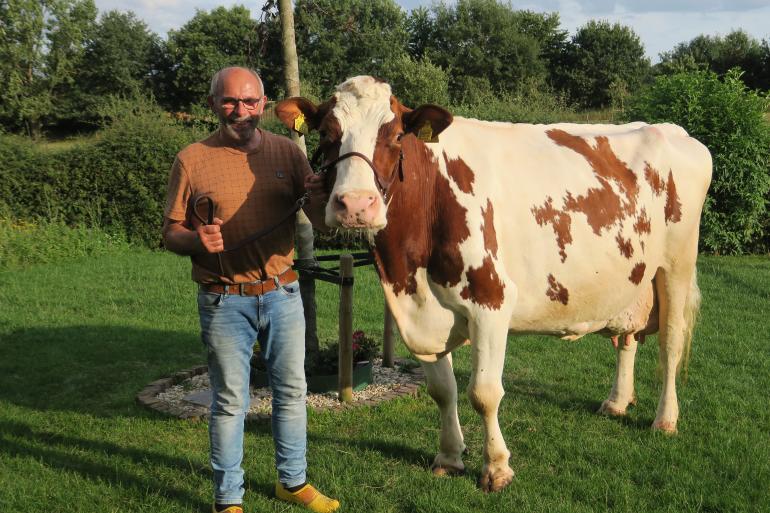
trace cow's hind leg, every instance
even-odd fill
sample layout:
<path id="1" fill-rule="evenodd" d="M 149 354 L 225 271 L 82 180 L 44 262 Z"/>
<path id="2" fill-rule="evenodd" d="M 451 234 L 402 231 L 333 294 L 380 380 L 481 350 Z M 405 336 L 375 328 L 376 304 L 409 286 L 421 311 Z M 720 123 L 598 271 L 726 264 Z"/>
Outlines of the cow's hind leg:
<path id="1" fill-rule="evenodd" d="M 431 467 L 434 474 L 439 475 L 454 475 L 464 473 L 465 467 L 461 457 L 465 450 L 465 446 L 459 420 L 457 406 L 457 386 L 452 367 L 451 352 L 433 362 L 421 362 L 425 373 L 428 393 L 435 401 L 440 411 L 441 425 L 439 452 L 435 458 Z"/>
<path id="2" fill-rule="evenodd" d="M 676 389 L 676 377 L 683 357 L 688 355 L 696 316 L 700 303 L 700 293 L 698 288 L 695 267 L 695 250 L 691 257 L 677 261 L 671 269 L 659 271 L 663 279 L 657 280 L 659 289 L 660 305 L 659 363 L 663 385 L 655 419 L 651 428 L 673 434 L 676 430 L 679 410 Z"/>
<path id="3" fill-rule="evenodd" d="M 627 408 L 630 404 L 635 404 L 634 385 L 634 366 L 636 353 L 638 344 L 633 335 L 624 336 L 625 340 L 619 343 L 616 349 L 617 354 L 615 378 L 609 397 L 604 401 L 599 409 L 599 413 L 614 416 L 622 416 L 626 414 Z"/>
<path id="4" fill-rule="evenodd" d="M 502 374 L 504 365 L 507 330 L 505 324 L 489 319 L 483 321 L 480 319 L 471 324 L 472 371 L 467 392 L 472 405 L 482 418 L 484 429 L 484 463 L 481 473 L 479 485 L 485 491 L 499 491 L 510 483 L 514 474 L 509 465 L 510 453 L 507 448 L 501 432 L 498 420 L 499 405 L 504 394 L 502 383 Z"/>

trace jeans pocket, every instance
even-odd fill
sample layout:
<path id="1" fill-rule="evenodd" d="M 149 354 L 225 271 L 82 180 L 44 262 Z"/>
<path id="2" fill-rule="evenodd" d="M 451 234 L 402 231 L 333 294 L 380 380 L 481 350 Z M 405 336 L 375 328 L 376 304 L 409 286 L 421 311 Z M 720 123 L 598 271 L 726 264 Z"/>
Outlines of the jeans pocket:
<path id="1" fill-rule="evenodd" d="M 292 296 L 299 293 L 300 289 L 299 283 L 298 281 L 294 281 L 289 283 L 281 285 L 279 289 L 284 295 L 288 296 Z"/>
<path id="2" fill-rule="evenodd" d="M 199 308 L 217 308 L 223 302 L 224 298 L 224 294 L 209 292 L 199 291 L 197 299 Z"/>

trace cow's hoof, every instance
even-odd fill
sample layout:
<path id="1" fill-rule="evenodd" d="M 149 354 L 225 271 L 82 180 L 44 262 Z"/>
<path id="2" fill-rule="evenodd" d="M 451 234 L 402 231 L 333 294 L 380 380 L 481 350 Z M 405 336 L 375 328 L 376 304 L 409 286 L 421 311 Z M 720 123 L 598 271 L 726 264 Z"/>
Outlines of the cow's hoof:
<path id="1" fill-rule="evenodd" d="M 605 400 L 600 407 L 597 412 L 598 413 L 604 415 L 616 417 L 621 417 L 627 415 L 627 407 L 622 407 L 617 403 L 609 400 Z"/>
<path id="2" fill-rule="evenodd" d="M 676 421 L 661 421 L 657 420 L 652 424 L 652 428 L 654 431 L 658 431 L 667 435 L 677 435 Z"/>
<path id="3" fill-rule="evenodd" d="M 492 492 L 498 492 L 510 484 L 513 478 L 514 473 L 510 467 L 502 467 L 494 471 L 491 469 L 484 469 L 479 480 L 479 486 L 481 490 L 487 493 Z"/>
<path id="4" fill-rule="evenodd" d="M 432 473 L 436 476 L 457 476 L 465 474 L 465 466 L 460 458 L 455 458 L 440 454 L 438 454 L 435 458 L 431 468 Z"/>
<path id="5" fill-rule="evenodd" d="M 632 396 L 631 400 L 624 404 L 622 401 L 613 401 L 609 399 L 605 400 L 597 411 L 597 413 L 604 415 L 617 417 L 621 417 L 627 414 L 628 407 L 636 405 L 637 401 L 635 396 Z"/>
<path id="6" fill-rule="evenodd" d="M 441 477 L 450 476 L 448 477 L 463 476 L 466 472 L 465 468 L 461 468 L 446 466 L 434 465 L 430 468 L 434 476 Z"/>

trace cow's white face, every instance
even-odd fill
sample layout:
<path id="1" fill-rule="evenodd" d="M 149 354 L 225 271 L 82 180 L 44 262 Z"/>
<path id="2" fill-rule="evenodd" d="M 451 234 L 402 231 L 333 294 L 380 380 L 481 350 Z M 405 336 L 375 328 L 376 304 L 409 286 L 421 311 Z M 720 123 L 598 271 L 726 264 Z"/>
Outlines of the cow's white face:
<path id="1" fill-rule="evenodd" d="M 372 77 L 355 77 L 341 84 L 335 94 L 336 103 L 330 114 L 337 120 L 341 133 L 339 144 L 339 155 L 355 152 L 363 154 L 373 162 L 375 161 L 375 152 L 381 127 L 393 121 L 396 117 L 391 108 L 391 88 L 387 83 L 375 81 Z M 386 207 L 385 200 L 376 182 L 375 171 L 364 159 L 354 156 L 339 162 L 336 167 L 337 174 L 326 211 L 326 222 L 331 226 L 377 230 L 383 228 L 386 223 Z M 376 169 L 381 174 L 386 174 L 390 170 Z"/>
<path id="2" fill-rule="evenodd" d="M 433 134 L 438 134 L 452 122 L 452 115 L 440 107 L 428 105 L 412 110 L 402 106 L 392 94 L 388 84 L 369 76 L 360 76 L 349 79 L 337 87 L 337 91 L 330 100 L 318 106 L 303 98 L 290 98 L 276 105 L 276 113 L 287 127 L 298 131 L 297 120 L 318 131 L 320 136 L 320 150 L 324 157 L 323 162 L 331 162 L 339 157 L 343 157 L 329 173 L 330 194 L 325 221 L 328 226 L 367 231 L 373 234 L 386 226 L 388 189 L 397 174 L 401 147 L 401 138 L 406 134 L 415 133 L 426 124 L 431 125 Z M 369 162 L 357 155 L 350 155 L 351 151 L 363 155 Z"/>

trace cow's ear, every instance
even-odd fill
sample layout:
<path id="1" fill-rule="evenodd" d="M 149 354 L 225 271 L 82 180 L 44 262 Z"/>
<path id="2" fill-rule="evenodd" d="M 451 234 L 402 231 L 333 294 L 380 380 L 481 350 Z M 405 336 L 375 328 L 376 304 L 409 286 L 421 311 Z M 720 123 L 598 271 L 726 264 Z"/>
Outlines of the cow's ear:
<path id="1" fill-rule="evenodd" d="M 292 97 L 279 102 L 275 107 L 275 113 L 286 127 L 300 134 L 306 134 L 311 130 L 317 128 L 321 121 L 318 107 L 311 101 L 302 97 Z"/>
<path id="2" fill-rule="evenodd" d="M 452 114 L 444 108 L 435 105 L 425 104 L 413 110 L 402 113 L 402 120 L 405 132 L 415 134 L 419 138 L 428 142 L 433 141 L 437 141 L 437 136 L 449 126 L 453 120 Z"/>

